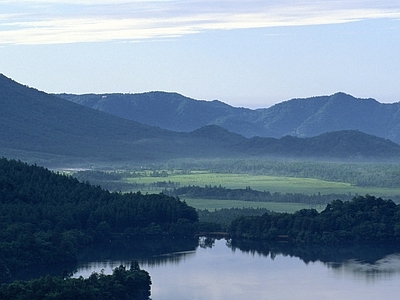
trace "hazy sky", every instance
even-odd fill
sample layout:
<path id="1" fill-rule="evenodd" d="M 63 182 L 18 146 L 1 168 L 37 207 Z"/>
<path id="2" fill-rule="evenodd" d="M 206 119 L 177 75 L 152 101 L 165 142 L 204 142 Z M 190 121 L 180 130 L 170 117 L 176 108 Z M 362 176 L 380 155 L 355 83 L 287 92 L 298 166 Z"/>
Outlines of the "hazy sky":
<path id="1" fill-rule="evenodd" d="M 163 0 L 153 1 L 96 0 L 76 1 L 59 0 L 17 1 L 0 0 L 0 72 L 19 82 L 47 92 L 90 93 L 120 92 L 131 93 L 159 90 L 177 92 L 196 99 L 209 100 L 217 99 L 235 106 L 264 107 L 293 98 L 332 94 L 341 91 L 360 97 L 372 97 L 381 102 L 400 102 L 400 1 L 341 0 L 301 1 L 290 0 L 268 1 L 238 0 L 182 1 Z"/>

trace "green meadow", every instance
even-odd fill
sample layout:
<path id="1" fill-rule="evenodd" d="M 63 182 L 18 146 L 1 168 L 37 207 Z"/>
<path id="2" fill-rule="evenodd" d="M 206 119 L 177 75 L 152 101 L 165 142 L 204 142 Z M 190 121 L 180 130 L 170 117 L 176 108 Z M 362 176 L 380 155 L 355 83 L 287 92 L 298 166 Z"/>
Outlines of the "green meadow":
<path id="1" fill-rule="evenodd" d="M 302 178 L 283 176 L 276 176 L 222 173 L 214 173 L 207 171 L 191 171 L 189 174 L 179 171 L 164 172 L 164 176 L 154 176 L 149 173 L 143 172 L 141 177 L 133 177 L 125 176 L 120 180 L 126 183 L 135 183 L 147 186 L 139 189 L 132 189 L 131 191 L 135 192 L 139 190 L 143 193 L 158 193 L 162 191 L 162 187 L 151 187 L 152 184 L 159 182 L 166 182 L 173 183 L 180 186 L 197 185 L 202 187 L 206 186 L 221 186 L 227 188 L 236 189 L 250 187 L 255 190 L 283 193 L 297 193 L 311 195 L 320 193 L 321 195 L 334 194 L 344 194 L 353 196 L 370 194 L 380 197 L 389 198 L 394 195 L 400 195 L 400 188 L 366 187 L 361 187 L 350 184 L 351 183 L 326 181 L 312 178 Z M 185 200 L 188 204 L 198 209 L 207 209 L 211 211 L 224 208 L 244 208 L 242 207 L 265 208 L 272 211 L 292 213 L 304 208 L 314 208 L 320 211 L 324 209 L 326 205 L 313 205 L 302 203 L 260 202 L 232 200 L 195 199 L 182 196 L 180 200 Z"/>
<path id="2" fill-rule="evenodd" d="M 188 174 L 170 174 L 166 177 L 160 177 L 148 176 L 137 178 L 124 178 L 123 181 L 133 183 L 150 184 L 156 182 L 169 181 L 174 183 L 178 183 L 182 186 L 192 185 L 203 186 L 207 185 L 216 186 L 220 185 L 224 187 L 233 189 L 249 187 L 255 190 L 284 193 L 300 193 L 310 195 L 321 193 L 322 194 L 339 194 L 364 195 L 368 194 L 383 197 L 389 197 L 395 195 L 400 195 L 400 188 L 366 187 L 355 186 L 349 183 L 327 181 L 311 178 L 302 178 L 260 175 L 238 174 L 215 173 L 199 171 Z M 160 189 L 141 190 L 145 192 L 153 192 L 162 191 Z"/>

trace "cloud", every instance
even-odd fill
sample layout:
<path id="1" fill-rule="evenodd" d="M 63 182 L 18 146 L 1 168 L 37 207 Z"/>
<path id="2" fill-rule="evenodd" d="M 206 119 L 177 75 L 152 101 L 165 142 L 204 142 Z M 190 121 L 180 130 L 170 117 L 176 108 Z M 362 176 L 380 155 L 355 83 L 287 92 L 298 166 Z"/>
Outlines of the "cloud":
<path id="1" fill-rule="evenodd" d="M 0 14 L 0 44 L 50 44 L 111 41 L 130 41 L 174 37 L 210 30 L 222 30 L 284 26 L 297 26 L 344 23 L 368 19 L 385 18 L 400 19 L 400 4 L 382 1 L 321 1 L 255 1 L 251 0 L 245 1 L 230 0 L 202 1 L 189 0 L 183 1 L 160 0 L 156 1 L 109 1 L 105 0 L 95 1 L 76 1 L 54 0 L 22 1 L 17 2 L 0 0 L 0 5 L 4 8 Z"/>

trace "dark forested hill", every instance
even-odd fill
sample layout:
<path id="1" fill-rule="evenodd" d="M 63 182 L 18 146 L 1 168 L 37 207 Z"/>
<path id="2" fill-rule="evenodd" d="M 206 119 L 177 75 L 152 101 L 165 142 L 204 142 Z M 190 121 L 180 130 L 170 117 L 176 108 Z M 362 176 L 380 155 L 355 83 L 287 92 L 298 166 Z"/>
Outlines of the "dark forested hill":
<path id="1" fill-rule="evenodd" d="M 178 133 L 142 124 L 98 111 L 76 104 L 22 85 L 0 74 L 0 156 L 25 159 L 33 157 L 56 161 L 72 160 L 89 161 L 147 161 L 161 160 L 179 157 L 208 156 L 218 153 L 223 155 L 226 151 L 219 140 L 214 143 L 209 140 L 207 145 L 203 144 L 199 139 L 187 134 Z"/>
<path id="2" fill-rule="evenodd" d="M 114 238 L 129 238 L 133 236 L 151 235 L 158 236 L 192 236 L 195 229 L 194 224 L 199 220 L 195 209 L 178 199 L 161 194 L 143 195 L 139 193 L 112 193 L 86 183 L 80 183 L 77 179 L 53 173 L 44 168 L 30 165 L 17 161 L 0 158 L 0 282 L 18 268 L 28 266 L 75 261 L 78 250 L 95 242 L 108 241 Z"/>
<path id="3" fill-rule="evenodd" d="M 398 156 L 400 146 L 392 141 L 367 134 L 354 130 L 345 130 L 326 133 L 314 137 L 306 138 L 302 138 L 290 136 L 286 136 L 279 139 L 254 137 L 242 143 L 243 149 L 247 154 L 257 154 L 267 149 L 271 153 L 281 156 L 304 157 L 321 157 L 344 158 L 375 158 L 393 157 Z"/>
<path id="4" fill-rule="evenodd" d="M 279 139 L 274 138 L 254 137 L 250 139 L 216 125 L 208 125 L 187 133 L 180 133 L 143 124 L 101 112 L 19 84 L 0 74 L 0 156 L 28 161 L 48 166 L 70 163 L 117 162 L 131 162 L 140 164 L 177 158 L 216 158 L 261 156 L 319 157 L 332 158 L 388 158 L 399 157 L 400 146 L 388 140 L 353 130 L 333 132 L 310 138 L 303 138 L 286 136 Z M 165 117 L 174 122 L 174 116 Z M 219 103 L 221 107 L 229 108 L 229 106 Z"/>
<path id="5" fill-rule="evenodd" d="M 254 110 L 243 108 L 236 108 L 218 101 L 200 101 L 185 97 L 176 93 L 154 92 L 139 94 L 106 94 L 98 95 L 94 94 L 82 95 L 60 94 L 59 97 L 102 111 L 142 123 L 176 131 L 188 132 L 203 126 L 214 124 L 247 137 L 260 136 L 278 138 L 287 135 L 306 137 L 315 136 L 327 132 L 345 130 L 356 130 L 400 142 L 400 103 L 382 104 L 373 99 L 359 99 L 344 93 L 337 93 L 333 95 L 291 100 L 277 104 L 269 108 Z"/>

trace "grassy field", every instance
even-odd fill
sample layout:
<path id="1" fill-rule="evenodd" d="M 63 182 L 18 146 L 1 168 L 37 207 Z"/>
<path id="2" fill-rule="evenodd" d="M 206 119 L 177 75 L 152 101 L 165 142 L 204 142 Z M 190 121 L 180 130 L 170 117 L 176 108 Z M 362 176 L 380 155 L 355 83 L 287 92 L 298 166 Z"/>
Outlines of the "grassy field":
<path id="1" fill-rule="evenodd" d="M 183 200 L 189 205 L 198 209 L 206 209 L 212 211 L 224 208 L 265 208 L 277 212 L 283 212 L 292 213 L 301 209 L 315 208 L 319 211 L 323 210 L 327 206 L 323 205 L 311 206 L 311 205 L 299 203 L 288 203 L 266 202 L 238 201 L 239 200 L 221 200 L 199 199 L 193 199 L 184 197 L 180 199 Z"/>
<path id="2" fill-rule="evenodd" d="M 202 171 L 186 174 L 170 174 L 166 177 L 157 177 L 149 176 L 137 178 L 125 178 L 123 181 L 149 184 L 160 181 L 168 181 L 181 184 L 179 186 L 196 185 L 204 187 L 205 185 L 218 186 L 220 185 L 227 188 L 244 188 L 248 186 L 256 190 L 284 193 L 301 193 L 310 195 L 319 193 L 324 194 L 339 194 L 364 195 L 368 194 L 383 197 L 389 197 L 395 195 L 400 195 L 400 189 L 392 188 L 383 188 L 371 187 L 367 188 L 354 186 L 348 183 L 332 182 L 315 179 L 258 175 L 238 174 L 229 174 L 213 173 Z M 249 207 L 255 207 L 266 208 L 272 211 L 292 213 L 304 208 L 314 208 L 320 211 L 324 209 L 325 205 L 312 206 L 308 204 L 296 203 L 258 202 L 231 200 L 196 199 L 181 197 L 181 200 L 185 200 L 189 205 L 199 209 L 207 209 L 211 211 L 216 209 L 238 207 L 236 208 Z M 141 189 L 142 193 L 156 193 L 161 192 L 161 188 Z"/>
<path id="3" fill-rule="evenodd" d="M 364 195 L 368 194 L 383 197 L 387 197 L 395 195 L 400 195 L 400 188 L 357 187 L 348 183 L 332 182 L 309 178 L 303 178 L 285 177 L 258 175 L 238 174 L 226 174 L 203 172 L 193 172 L 190 174 L 172 174 L 167 177 L 153 177 L 127 178 L 123 179 L 129 182 L 146 183 L 148 184 L 159 181 L 169 181 L 180 184 L 181 186 L 196 185 L 204 187 L 205 185 L 218 186 L 220 185 L 227 188 L 245 188 L 247 185 L 256 190 L 285 193 L 301 193 L 309 195 L 321 193 L 322 194 L 347 194 L 356 195 L 354 194 Z M 143 192 L 152 192 L 153 190 Z"/>
<path id="4" fill-rule="evenodd" d="M 229 161 L 219 166 L 210 169 L 222 168 L 220 172 L 206 170 L 207 165 L 199 167 L 204 169 L 197 172 L 195 167 L 174 169 L 170 167 L 162 168 L 118 169 L 104 169 L 104 174 L 93 172 L 80 179 L 104 186 L 110 190 L 126 192 L 159 193 L 165 188 L 181 187 L 191 185 L 201 186 L 220 186 L 230 189 L 244 189 L 249 186 L 252 190 L 268 191 L 272 194 L 276 192 L 283 195 L 287 193 L 309 195 L 335 195 L 329 197 L 328 201 L 342 197 L 347 199 L 359 195 L 363 196 L 367 194 L 400 202 L 400 165 L 354 164 L 314 162 L 271 162 L 265 161 L 248 162 L 238 161 L 242 168 L 237 169 L 236 161 Z M 304 208 L 310 208 L 310 204 L 290 203 L 252 202 L 233 200 L 192 199 L 181 197 L 191 205 L 200 209 L 215 209 L 237 207 L 261 207 L 280 212 L 292 212 Z M 254 166 L 256 171 L 249 174 L 241 173 L 229 173 L 234 170 L 246 171 L 249 167 L 252 171 Z M 376 186 L 363 187 L 354 185 L 349 182 Z M 333 178 L 330 180 L 342 180 L 342 182 L 322 180 L 317 178 Z M 319 210 L 325 207 L 314 207 Z M 392 186 L 392 188 L 381 186 Z"/>

